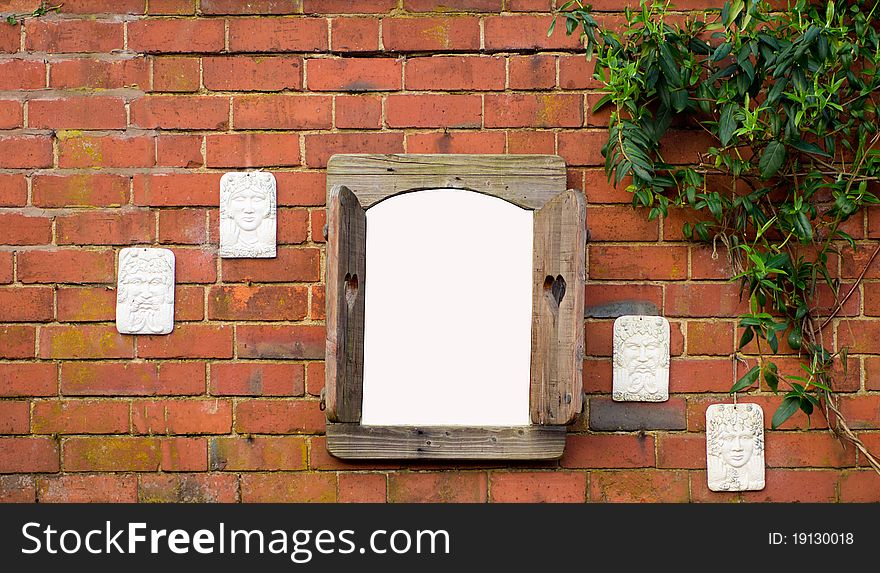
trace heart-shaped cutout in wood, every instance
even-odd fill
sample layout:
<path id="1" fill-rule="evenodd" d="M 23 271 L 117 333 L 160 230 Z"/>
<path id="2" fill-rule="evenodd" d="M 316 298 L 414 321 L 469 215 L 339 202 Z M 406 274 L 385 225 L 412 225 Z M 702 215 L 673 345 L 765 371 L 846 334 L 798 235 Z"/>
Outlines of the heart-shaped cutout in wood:
<path id="1" fill-rule="evenodd" d="M 548 275 L 545 279 L 544 284 L 544 290 L 549 300 L 555 303 L 555 308 L 558 309 L 565 295 L 566 289 L 566 282 L 562 275 L 558 275 L 554 278 L 552 275 Z"/>
<path id="2" fill-rule="evenodd" d="M 345 277 L 345 282 L 344 289 L 346 302 L 349 309 L 353 308 L 358 292 L 359 284 L 357 275 L 348 273 Z"/>

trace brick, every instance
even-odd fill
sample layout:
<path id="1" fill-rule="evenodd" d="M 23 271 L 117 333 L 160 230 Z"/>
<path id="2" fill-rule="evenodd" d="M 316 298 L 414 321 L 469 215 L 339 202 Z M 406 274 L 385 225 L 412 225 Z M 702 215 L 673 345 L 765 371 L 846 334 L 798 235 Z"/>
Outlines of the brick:
<path id="1" fill-rule="evenodd" d="M 125 102 L 122 98 L 114 97 L 101 97 L 92 96 L 84 97 L 30 100 L 28 120 L 30 127 L 39 128 L 64 129 L 120 129 L 125 128 L 127 122 L 125 109 Z"/>
<path id="2" fill-rule="evenodd" d="M 872 320 L 847 320 L 840 322 L 837 328 L 838 343 L 840 347 L 848 347 L 850 352 L 857 353 L 873 353 L 877 351 L 875 343 L 880 332 L 880 321 Z"/>
<path id="3" fill-rule="evenodd" d="M 13 261 L 14 253 L 8 251 L 6 252 L 0 252 L 0 284 L 9 284 L 13 282 L 14 275 L 13 266 Z"/>
<path id="4" fill-rule="evenodd" d="M 124 25 L 120 22 L 111 22 L 83 19 L 73 19 L 51 20 L 32 19 L 27 21 L 25 46 L 28 51 L 35 51 L 56 53 L 71 52 L 87 52 L 106 53 L 116 50 L 123 50 Z M 131 44 L 131 35 L 128 40 Z"/>
<path id="5" fill-rule="evenodd" d="M 367 473 L 338 473 L 338 479 L 339 503 L 384 503 L 386 499 L 386 478 L 385 474 Z"/>
<path id="6" fill-rule="evenodd" d="M 278 364 L 259 362 L 250 363 L 246 362 L 219 362 L 211 365 L 211 374 L 210 378 L 211 394 L 219 396 L 302 396 L 304 392 L 304 367 L 300 364 Z"/>
<path id="7" fill-rule="evenodd" d="M 867 471 L 856 471 L 844 473 L 839 479 L 840 502 L 855 503 L 868 503 L 880 501 L 880 476 L 873 470 Z"/>
<path id="8" fill-rule="evenodd" d="M 433 90 L 441 86 L 444 91 L 475 90 L 480 91 L 503 90 L 505 86 L 505 63 L 503 58 L 497 57 L 434 56 L 436 57 L 417 57 L 406 60 L 406 88 L 412 90 Z"/>
<path id="9" fill-rule="evenodd" d="M 195 0 L 151 0 L 148 7 L 148 13 L 151 15 L 191 15 L 195 13 Z"/>
<path id="10" fill-rule="evenodd" d="M 168 395 L 189 395 L 205 393 L 205 364 L 193 362 L 172 363 L 130 362 L 71 362 L 62 364 L 60 377 L 62 392 L 68 396 L 145 396 Z M 53 369 L 52 390 L 48 393 L 54 393 L 54 366 Z"/>
<path id="11" fill-rule="evenodd" d="M 589 250 L 589 275 L 591 279 L 665 280 L 676 280 L 685 278 L 687 274 L 687 251 L 686 247 L 656 246 L 608 246 L 590 245 Z"/>
<path id="12" fill-rule="evenodd" d="M 382 102 L 379 96 L 336 96 L 335 101 L 335 123 L 337 128 L 344 129 L 379 129 L 382 125 Z"/>
<path id="13" fill-rule="evenodd" d="M 113 282 L 114 276 L 113 252 L 108 250 L 90 251 L 75 249 L 55 249 L 48 251 L 30 251 L 18 253 L 18 278 L 25 283 L 102 283 Z"/>
<path id="14" fill-rule="evenodd" d="M 586 474 L 582 472 L 492 472 L 490 478 L 491 501 L 505 503 L 583 503 L 586 499 Z"/>
<path id="15" fill-rule="evenodd" d="M 624 468 L 649 467 L 654 465 L 654 440 L 653 436 L 641 434 L 637 435 L 568 435 L 565 452 L 560 462 L 561 466 L 567 468 Z"/>
<path id="16" fill-rule="evenodd" d="M 285 471 L 306 469 L 306 443 L 303 438 L 289 437 L 230 437 L 230 438 L 214 438 L 209 445 L 211 470 L 228 471 L 259 471 L 272 470 Z"/>
<path id="17" fill-rule="evenodd" d="M 49 86 L 53 88 L 69 89 L 74 88 L 108 89 L 131 88 L 147 89 L 149 85 L 149 67 L 145 58 L 139 57 L 125 60 L 102 60 L 87 58 L 81 58 L 57 61 L 51 63 Z"/>
<path id="18" fill-rule="evenodd" d="M 880 433 L 876 432 L 859 432 L 858 437 L 864 446 L 873 457 L 877 458 L 878 449 L 880 449 Z M 865 453 L 860 451 L 856 454 L 858 455 L 858 466 L 870 467 L 870 461 Z M 843 442 L 848 449 L 852 445 L 844 442 Z"/>
<path id="19" fill-rule="evenodd" d="M 317 400 L 279 400 L 257 399 L 237 401 L 235 413 L 235 431 L 241 433 L 278 434 L 309 433 L 323 432 L 326 420 Z"/>
<path id="20" fill-rule="evenodd" d="M 327 23 L 325 18 L 312 18 L 295 17 L 291 18 L 251 18 L 233 19 L 229 21 L 229 49 L 234 52 L 314 52 L 327 50 L 329 45 Z"/>
<path id="21" fill-rule="evenodd" d="M 880 358 L 874 357 L 867 357 L 864 359 L 865 381 L 865 390 L 880 390 Z"/>
<path id="22" fill-rule="evenodd" d="M 133 358 L 133 339 L 119 334 L 113 326 L 78 324 L 80 325 L 56 325 L 42 327 L 40 334 L 40 357 L 53 359 L 116 358 Z"/>
<path id="23" fill-rule="evenodd" d="M 98 322 L 115 320 L 116 293 L 113 289 L 106 287 L 87 287 L 81 288 L 61 287 L 56 290 L 58 322 Z"/>
<path id="24" fill-rule="evenodd" d="M 5 475 L 0 477 L 0 503 L 35 503 L 36 497 L 34 482 L 34 478 L 26 475 Z"/>
<path id="25" fill-rule="evenodd" d="M 298 12 L 297 2 L 293 2 L 289 0 L 253 0 L 243 3 L 238 0 L 201 0 L 200 9 L 202 14 L 294 14 Z"/>
<path id="26" fill-rule="evenodd" d="M 239 325 L 237 329 L 237 350 L 239 358 L 270 358 L 293 359 L 324 359 L 326 330 L 324 326 L 308 325 L 282 326 L 266 325 Z"/>
<path id="27" fill-rule="evenodd" d="M 548 11 L 552 9 L 553 0 L 507 0 L 507 10 L 513 12 L 517 11 L 521 12 L 544 11 Z"/>
<path id="28" fill-rule="evenodd" d="M 323 229 L 326 224 L 326 211 L 322 209 L 312 210 L 310 215 L 311 225 L 311 230 L 310 230 L 312 241 L 318 243 L 324 243 L 326 240 L 323 234 Z"/>
<path id="29" fill-rule="evenodd" d="M 119 137 L 106 135 L 98 136 L 84 136 L 79 132 L 58 132 L 58 155 L 59 167 L 66 168 L 118 167 L 123 168 L 151 167 L 155 165 L 154 138 L 141 136 L 127 137 Z M 93 177 L 110 177 L 102 174 Z"/>
<path id="30" fill-rule="evenodd" d="M 377 19 L 371 18 L 334 18 L 331 22 L 331 42 L 333 51 L 350 52 L 379 51 L 379 23 Z"/>
<path id="31" fill-rule="evenodd" d="M 699 222 L 705 222 L 709 224 L 713 224 L 712 216 L 707 213 L 695 211 L 689 208 L 681 208 L 673 207 L 668 210 L 668 214 L 663 219 L 664 241 L 690 241 L 684 234 L 683 226 L 687 223 L 693 225 Z M 719 253 L 719 258 L 726 254 L 721 244 L 722 249 Z"/>
<path id="32" fill-rule="evenodd" d="M 181 135 L 161 134 L 156 139 L 157 165 L 169 167 L 177 167 L 192 168 L 204 166 L 204 159 L 202 153 L 202 135 Z"/>
<path id="33" fill-rule="evenodd" d="M 741 503 L 741 492 L 714 492 L 708 489 L 708 480 L 706 471 L 699 471 L 693 470 L 689 472 L 691 493 L 691 502 L 726 503 Z"/>
<path id="34" fill-rule="evenodd" d="M 701 154 L 705 154 L 709 147 L 717 144 L 717 140 L 705 132 L 688 130 L 673 130 L 668 130 L 661 140 L 659 152 L 666 162 L 673 164 L 686 164 L 699 162 Z"/>
<path id="35" fill-rule="evenodd" d="M 122 211 L 98 212 L 85 212 L 56 217 L 56 228 L 57 244 L 62 245 L 70 244 L 79 245 L 128 245 L 136 243 L 150 243 L 154 240 L 155 226 L 155 216 L 150 210 L 126 210 Z"/>
<path id="36" fill-rule="evenodd" d="M 803 467 L 827 468 L 832 467 L 851 467 L 856 465 L 855 449 L 851 447 L 844 448 L 838 439 L 829 432 L 769 432 L 765 439 L 765 459 L 767 467 L 782 467 L 786 468 Z"/>
<path id="37" fill-rule="evenodd" d="M 323 285 L 315 285 L 311 287 L 311 299 L 310 318 L 314 320 L 326 320 L 325 308 L 326 304 L 325 295 L 325 289 Z"/>
<path id="38" fill-rule="evenodd" d="M 880 395 L 866 395 L 862 396 L 851 396 L 841 397 L 840 404 L 840 410 L 841 414 L 846 420 L 849 427 L 853 429 L 876 429 L 880 428 Z"/>
<path id="39" fill-rule="evenodd" d="M 37 497 L 40 503 L 133 503 L 137 501 L 137 478 L 133 475 L 61 475 L 37 478 Z"/>
<path id="40" fill-rule="evenodd" d="M 0 206 L 7 207 L 24 206 L 27 202 L 27 181 L 23 175 L 17 174 L 0 174 Z"/>
<path id="41" fill-rule="evenodd" d="M 388 481 L 388 501 L 398 503 L 484 503 L 487 499 L 487 475 L 483 472 L 457 472 L 453 473 L 427 472 L 390 474 Z"/>
<path id="42" fill-rule="evenodd" d="M 657 468 L 664 468 L 702 469 L 706 467 L 707 462 L 706 451 L 706 439 L 704 434 L 682 433 L 657 434 Z"/>
<path id="43" fill-rule="evenodd" d="M 396 8 L 398 4 L 397 0 L 363 0 L 353 3 L 348 0 L 303 0 L 303 10 L 305 14 L 354 13 L 371 13 L 380 14 L 389 12 Z"/>
<path id="44" fill-rule="evenodd" d="M 120 14 L 143 14 L 145 9 L 145 4 L 143 0 L 68 0 L 61 7 L 60 13 L 89 14 L 107 14 L 111 15 Z"/>
<path id="45" fill-rule="evenodd" d="M 235 57 L 207 57 L 202 60 L 205 87 L 210 90 L 223 91 L 267 91 L 300 90 L 303 85 L 303 67 L 302 58 L 293 56 L 259 57 L 233 56 Z"/>
<path id="46" fill-rule="evenodd" d="M 387 51 L 475 51 L 480 49 L 480 26 L 478 18 L 469 16 L 446 16 L 442 17 L 391 18 L 383 19 L 382 33 L 384 46 Z"/>
<path id="47" fill-rule="evenodd" d="M 739 301 L 739 285 L 727 283 L 720 284 L 712 283 L 675 283 L 667 286 L 666 291 L 665 315 L 672 317 L 734 317 L 744 312 L 748 312 L 748 301 Z"/>
<path id="48" fill-rule="evenodd" d="M 304 286 L 280 286 L 276 285 L 254 286 L 239 285 L 241 286 L 224 286 L 212 287 L 208 294 L 208 316 L 210 320 L 233 320 L 237 321 L 260 320 L 279 320 L 292 321 L 305 319 L 307 312 L 308 291 Z"/>
<path id="49" fill-rule="evenodd" d="M 299 138 L 298 134 L 253 133 L 237 134 L 214 134 L 206 136 L 206 151 L 207 167 L 255 167 L 278 166 L 294 166 L 300 164 L 300 155 Z"/>
<path id="50" fill-rule="evenodd" d="M 0 136 L 0 148 L 4 149 L 4 153 L 0 157 L 0 168 L 20 169 L 52 167 L 53 163 L 52 137 L 45 136 L 13 135 L 15 136 Z"/>
<path id="51" fill-rule="evenodd" d="M 764 489 L 760 491 L 748 491 L 742 493 L 743 500 L 749 502 L 818 502 L 822 503 L 837 501 L 836 486 L 839 472 L 831 471 L 768 469 L 765 475 L 766 484 Z"/>
<path id="52" fill-rule="evenodd" d="M 437 133 L 420 133 L 407 135 L 407 148 L 409 153 L 460 153 L 464 154 L 493 153 L 500 154 L 504 152 L 505 142 L 505 133 L 498 131 L 444 131 Z"/>
<path id="53" fill-rule="evenodd" d="M 865 315 L 875 317 L 880 316 L 880 283 L 866 282 L 862 286 L 864 294 L 864 311 Z M 855 290 L 853 298 L 858 299 L 858 290 Z M 849 290 L 849 286 L 841 291 L 844 292 Z"/>
<path id="54" fill-rule="evenodd" d="M 164 210 L 160 211 L 159 218 L 159 242 L 164 243 L 187 244 L 202 244 L 207 242 L 208 236 L 206 225 L 208 211 L 204 209 L 186 209 Z"/>
<path id="55" fill-rule="evenodd" d="M 132 126 L 153 129 L 196 129 L 225 130 L 229 124 L 229 107 L 228 98 L 220 96 L 146 96 L 131 102 L 130 109 Z"/>
<path id="56" fill-rule="evenodd" d="M 585 286 L 585 315 L 594 318 L 613 318 L 625 314 L 636 314 L 628 309 L 642 309 L 639 313 L 648 314 L 658 314 L 662 304 L 662 286 L 646 284 L 622 284 L 592 283 Z"/>
<path id="57" fill-rule="evenodd" d="M 689 486 L 688 473 L 684 471 L 660 470 L 637 470 L 633 471 L 614 471 L 592 472 L 590 476 L 589 492 L 590 502 L 659 503 L 680 503 L 687 502 L 689 498 Z"/>
<path id="58" fill-rule="evenodd" d="M 26 437 L 8 437 L 0 439 L 0 473 L 58 472 L 60 467 L 59 449 L 57 440 L 48 438 Z"/>
<path id="59" fill-rule="evenodd" d="M 699 392 L 728 392 L 735 381 L 732 361 L 728 359 L 707 359 L 705 360 L 672 360 L 670 364 L 670 392 L 694 393 Z M 737 374 L 741 375 L 745 373 L 745 368 Z"/>
<path id="60" fill-rule="evenodd" d="M 559 58 L 559 86 L 563 89 L 595 89 L 602 88 L 604 83 L 594 78 L 595 59 L 589 60 L 583 55 L 561 55 Z"/>
<path id="61" fill-rule="evenodd" d="M 617 402 L 608 398 L 592 397 L 589 402 L 589 421 L 590 429 L 596 431 L 686 430 L 686 401 L 682 398 L 671 397 L 667 402 L 655 403 Z"/>
<path id="62" fill-rule="evenodd" d="M 584 124 L 582 96 L 573 94 L 534 94 L 516 93 L 514 94 L 486 94 L 485 99 L 485 127 L 579 127 Z"/>
<path id="63" fill-rule="evenodd" d="M 502 0 L 454 0 L 450 2 L 449 0 L 404 0 L 404 7 L 407 11 L 416 12 L 447 12 L 451 11 L 456 12 L 500 12 L 502 8 Z"/>
<path id="64" fill-rule="evenodd" d="M 278 206 L 324 206 L 326 199 L 326 172 L 278 172 L 274 173 L 278 186 Z"/>
<path id="65" fill-rule="evenodd" d="M 558 152 L 566 161 L 567 165 L 575 165 L 596 166 L 603 165 L 605 161 L 601 153 L 602 148 L 607 140 L 607 131 L 596 131 L 582 130 L 574 132 L 560 132 L 558 136 Z M 590 189 L 593 179 L 588 179 L 585 189 L 589 200 L 592 201 Z M 631 202 L 631 195 L 626 193 L 621 202 Z M 608 183 L 601 183 L 599 189 L 606 189 Z"/>
<path id="66" fill-rule="evenodd" d="M 21 60 L 15 59 L 0 62 L 0 89 L 5 90 L 28 90 L 45 88 L 46 83 L 45 72 L 46 68 L 46 64 L 42 62 L 30 60 Z"/>
<path id="67" fill-rule="evenodd" d="M 175 249 L 176 263 L 176 280 L 178 284 L 185 283 L 211 283 L 215 282 L 217 278 L 216 265 L 216 252 L 208 249 Z"/>
<path id="68" fill-rule="evenodd" d="M 281 282 L 314 281 L 320 280 L 320 254 L 318 249 L 310 248 L 278 248 L 276 259 L 221 259 L 223 281 L 238 282 Z"/>
<path id="69" fill-rule="evenodd" d="M 175 292 L 174 321 L 200 321 L 204 319 L 204 289 L 199 286 L 176 286 Z"/>
<path id="70" fill-rule="evenodd" d="M 195 52 L 200 53 L 219 52 L 224 49 L 225 41 L 224 21 L 215 19 L 151 19 L 128 22 L 128 48 L 137 52 L 150 53 L 186 53 Z"/>
<path id="71" fill-rule="evenodd" d="M 187 206 L 205 206 L 216 207 L 219 203 L 219 183 L 221 174 L 213 173 L 176 173 L 160 174 L 135 175 L 133 180 L 134 200 L 135 205 L 144 205 L 164 207 Z"/>
<path id="72" fill-rule="evenodd" d="M 16 213 L 0 213 L 0 244 L 7 245 L 39 245 L 51 243 L 51 220 L 47 217 L 37 217 L 24 215 Z"/>
<path id="73" fill-rule="evenodd" d="M 32 415 L 32 432 L 36 434 L 102 434 L 125 433 L 129 432 L 129 403 L 120 401 L 70 400 L 56 400 L 52 401 L 39 401 L 34 403 Z"/>
<path id="74" fill-rule="evenodd" d="M 21 38 L 21 24 L 9 25 L 8 23 L 5 27 L 0 27 L 0 53 L 10 53 L 19 51 Z"/>
<path id="75" fill-rule="evenodd" d="M 315 396 L 319 396 L 324 386 L 325 374 L 325 366 L 323 362 L 310 362 L 306 364 L 306 386 L 308 394 Z"/>
<path id="76" fill-rule="evenodd" d="M 307 60 L 307 75 L 308 89 L 312 91 L 341 91 L 350 92 L 373 91 L 386 91 L 399 90 L 402 86 L 402 64 L 401 60 L 386 58 L 350 58 L 338 59 L 321 58 Z"/>
<path id="77" fill-rule="evenodd" d="M 63 445 L 65 471 L 84 472 L 157 471 L 205 471 L 207 467 L 207 447 L 205 438 L 167 438 L 163 439 L 151 437 L 78 437 L 66 439 Z"/>
<path id="78" fill-rule="evenodd" d="M 35 328 L 31 326 L 7 325 L 2 325 L 0 328 L 0 357 L 5 358 L 30 358 L 35 356 Z M 5 385 L 0 381 L 0 393 L 2 393 L 2 389 Z"/>
<path id="79" fill-rule="evenodd" d="M 880 278 L 880 266 L 868 263 L 873 253 L 873 249 L 866 248 L 866 245 L 860 245 L 858 250 L 845 249 L 842 254 L 841 263 L 841 274 L 843 278 L 858 278 L 865 270 L 864 279 L 876 279 Z"/>
<path id="80" fill-rule="evenodd" d="M 182 324 L 176 326 L 171 334 L 160 336 L 150 336 L 140 337 L 138 341 L 138 356 L 144 358 L 232 358 L 232 327 L 223 325 L 193 324 Z"/>
<path id="81" fill-rule="evenodd" d="M 241 483 L 241 501 L 247 503 L 307 503 L 312 502 L 331 503 L 337 501 L 337 482 L 336 475 L 331 473 L 272 473 L 264 474 L 243 474 L 240 479 Z"/>
<path id="82" fill-rule="evenodd" d="M 190 399 L 186 400 L 137 401 L 132 404 L 132 427 L 134 433 L 147 434 L 222 434 L 231 431 L 232 421 L 232 403 L 227 400 L 199 400 Z"/>
<path id="83" fill-rule="evenodd" d="M 182 93 L 199 91 L 201 83 L 200 58 L 190 57 L 160 57 L 153 59 L 153 78 L 152 91 L 161 92 L 171 92 Z"/>
<path id="84" fill-rule="evenodd" d="M 41 287 L 20 288 L 16 287 L 0 288 L 0 320 L 7 322 L 47 322 L 52 320 L 54 316 L 53 301 L 53 289 Z"/>
<path id="85" fill-rule="evenodd" d="M 594 393 L 599 393 L 610 394 L 612 390 L 612 372 L 611 361 L 606 359 L 598 360 L 592 359 L 583 361 L 583 379 L 584 391 L 589 394 Z"/>
<path id="86" fill-rule="evenodd" d="M 523 90 L 528 89 L 551 89 L 555 87 L 556 81 L 556 56 L 539 54 L 524 56 L 510 56 L 509 61 L 509 89 Z"/>
<path id="87" fill-rule="evenodd" d="M 138 500 L 142 503 L 233 503 L 238 501 L 238 477 L 233 474 L 141 474 Z"/>
<path id="88" fill-rule="evenodd" d="M 233 115 L 236 129 L 322 129 L 332 127 L 332 98 L 327 96 L 279 95 L 249 95 L 233 97 Z"/>
<path id="89" fill-rule="evenodd" d="M 128 203 L 130 182 L 129 177 L 104 174 L 84 174 L 82 175 L 34 175 L 33 180 L 33 202 L 35 206 L 44 207 L 114 207 Z"/>
<path id="90" fill-rule="evenodd" d="M 5 401 L 0 401 L 0 434 L 12 435 L 13 434 L 28 434 L 30 430 L 29 418 L 30 412 L 29 403 L 26 401 Z"/>
<path id="91" fill-rule="evenodd" d="M 305 154 L 306 164 L 311 168 L 317 168 L 326 167 L 329 158 L 334 154 L 349 153 L 370 153 L 391 154 L 404 152 L 403 134 L 390 132 L 376 133 L 350 133 L 315 134 L 305 136 Z"/>
<path id="92" fill-rule="evenodd" d="M 391 95 L 386 98 L 386 122 L 391 127 L 480 127 L 482 102 L 480 97 L 476 95 Z"/>
<path id="93" fill-rule="evenodd" d="M 508 153 L 515 154 L 528 154 L 532 153 L 545 154 L 555 154 L 555 134 L 552 132 L 528 131 L 507 131 L 507 137 Z"/>
<path id="94" fill-rule="evenodd" d="M 626 191 L 626 186 L 632 182 L 629 176 L 623 180 L 617 189 L 610 183 L 603 169 L 585 169 L 584 174 L 585 185 L 584 189 L 588 204 L 609 203 L 624 203 L 631 204 L 632 194 Z M 605 163 L 601 155 L 601 147 L 605 143 L 607 136 L 605 132 L 593 131 L 583 132 L 588 135 L 584 144 L 589 144 L 589 153 L 585 156 L 578 154 L 577 141 L 578 132 L 565 132 L 560 134 L 560 154 L 565 153 L 567 161 L 571 161 L 571 157 L 580 157 L 582 161 L 586 161 L 593 165 L 600 165 Z M 593 163 L 594 158 L 597 162 Z"/>
<path id="95" fill-rule="evenodd" d="M 485 48 L 489 50 L 534 49 L 580 49 L 582 45 L 576 34 L 571 36 L 566 35 L 563 29 L 558 29 L 548 38 L 547 32 L 554 16 L 515 15 L 491 16 L 484 19 Z"/>
<path id="96" fill-rule="evenodd" d="M 720 321 L 711 320 L 707 321 L 688 321 L 687 326 L 687 343 L 688 355 L 729 355 L 733 352 L 738 341 L 734 342 L 735 330 L 735 323 L 731 321 Z"/>
<path id="97" fill-rule="evenodd" d="M 659 220 L 648 221 L 646 213 L 641 210 L 635 210 L 630 206 L 609 205 L 600 207 L 587 207 L 587 218 L 591 242 L 612 241 L 656 241 L 659 237 Z"/>

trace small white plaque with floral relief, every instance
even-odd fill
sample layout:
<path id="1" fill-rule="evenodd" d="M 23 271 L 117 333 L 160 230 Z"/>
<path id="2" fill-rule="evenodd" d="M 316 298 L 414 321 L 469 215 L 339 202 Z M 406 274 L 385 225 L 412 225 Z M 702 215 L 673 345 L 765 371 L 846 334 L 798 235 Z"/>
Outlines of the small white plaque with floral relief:
<path id="1" fill-rule="evenodd" d="M 707 464 L 708 486 L 712 492 L 762 490 L 765 484 L 764 439 L 764 420 L 762 408 L 758 404 L 742 403 L 738 404 L 713 404 L 708 407 L 706 414 Z"/>
<path id="2" fill-rule="evenodd" d="M 670 349 L 670 328 L 667 319 L 657 316 L 633 315 L 620 317 L 615 320 L 613 328 L 613 400 L 622 401 L 662 402 L 668 400 Z"/>
<path id="3" fill-rule="evenodd" d="M 275 177 L 269 172 L 233 172 L 224 174 L 220 183 L 220 256 L 224 258 L 276 258 L 276 216 L 277 206 Z"/>
<path id="4" fill-rule="evenodd" d="M 167 334 L 173 331 L 174 319 L 175 260 L 172 250 L 159 248 L 123 248 L 119 255 L 116 314 L 116 326 L 119 333 L 126 334 L 141 334 L 152 335 Z"/>

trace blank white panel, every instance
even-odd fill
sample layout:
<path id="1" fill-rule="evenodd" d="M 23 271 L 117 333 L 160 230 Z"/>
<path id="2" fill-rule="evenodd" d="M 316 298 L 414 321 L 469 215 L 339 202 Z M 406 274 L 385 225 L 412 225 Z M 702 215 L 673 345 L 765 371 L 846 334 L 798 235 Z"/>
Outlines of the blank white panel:
<path id="1" fill-rule="evenodd" d="M 438 189 L 398 195 L 367 209 L 364 360 L 362 425 L 427 425 L 512 426 L 529 424 L 529 387 L 531 334 L 533 213 L 492 196 L 454 189 Z"/>

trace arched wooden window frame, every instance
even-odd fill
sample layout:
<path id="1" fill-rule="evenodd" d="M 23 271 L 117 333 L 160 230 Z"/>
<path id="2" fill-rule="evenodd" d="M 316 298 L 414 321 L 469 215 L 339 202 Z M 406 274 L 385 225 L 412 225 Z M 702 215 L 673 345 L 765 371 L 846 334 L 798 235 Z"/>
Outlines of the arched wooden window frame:
<path id="1" fill-rule="evenodd" d="M 328 164 L 326 291 L 327 319 L 326 376 L 323 397 L 327 419 L 327 448 L 333 456 L 348 459 L 554 459 L 563 455 L 566 427 L 582 409 L 582 368 L 584 337 L 584 302 L 586 219 L 584 198 L 579 191 L 566 189 L 566 170 L 562 157 L 549 155 L 382 155 L 348 154 L 332 156 Z M 530 385 L 530 425 L 509 427 L 417 426 L 362 426 L 366 237 L 366 209 L 381 200 L 400 193 L 441 188 L 465 189 L 497 197 L 534 212 L 533 285 Z"/>

